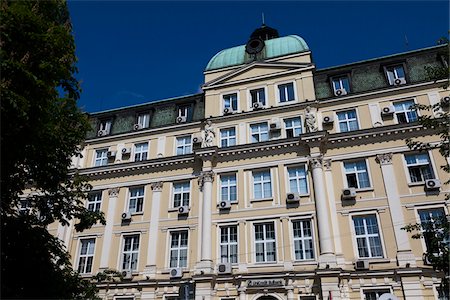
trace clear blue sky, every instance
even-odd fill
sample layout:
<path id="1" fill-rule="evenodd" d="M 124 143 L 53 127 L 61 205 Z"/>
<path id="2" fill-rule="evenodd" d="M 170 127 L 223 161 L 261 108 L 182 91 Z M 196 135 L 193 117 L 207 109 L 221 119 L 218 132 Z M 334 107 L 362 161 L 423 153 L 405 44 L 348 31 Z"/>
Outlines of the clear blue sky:
<path id="1" fill-rule="evenodd" d="M 69 1 L 69 5 L 77 50 L 79 73 L 77 77 L 81 82 L 83 91 L 78 105 L 86 111 L 92 112 L 197 93 L 204 79 L 203 72 L 210 58 L 220 50 L 246 43 L 252 31 L 261 25 L 261 12 L 265 13 L 265 24 L 278 30 L 281 36 L 295 34 L 302 36 L 312 51 L 314 61 L 318 69 L 435 45 L 438 38 L 449 34 L 449 1 L 352 1 L 348 2 L 334 1 L 243 2 L 239 1 L 217 2 L 208 1 L 194 2 L 189 1 L 173 2 L 138 1 L 134 2 L 104 1 Z"/>

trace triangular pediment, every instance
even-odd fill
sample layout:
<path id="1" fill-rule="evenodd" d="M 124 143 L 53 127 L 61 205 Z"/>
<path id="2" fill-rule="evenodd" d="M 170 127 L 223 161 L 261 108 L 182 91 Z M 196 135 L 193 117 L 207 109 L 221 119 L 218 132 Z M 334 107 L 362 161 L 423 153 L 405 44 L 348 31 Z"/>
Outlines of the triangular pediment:
<path id="1" fill-rule="evenodd" d="M 223 75 L 204 84 L 202 89 L 208 89 L 228 85 L 243 83 L 251 81 L 266 79 L 273 77 L 282 76 L 287 74 L 310 70 L 314 68 L 314 64 L 310 63 L 286 62 L 254 62 L 235 69 L 231 70 Z"/>

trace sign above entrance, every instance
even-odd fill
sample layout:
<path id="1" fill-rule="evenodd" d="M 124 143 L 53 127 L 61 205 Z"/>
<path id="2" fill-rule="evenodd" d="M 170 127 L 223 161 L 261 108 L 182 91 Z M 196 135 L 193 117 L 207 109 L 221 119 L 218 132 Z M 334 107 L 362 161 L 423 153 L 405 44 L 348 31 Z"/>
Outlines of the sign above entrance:
<path id="1" fill-rule="evenodd" d="M 283 286 L 284 284 L 283 280 L 281 279 L 271 279 L 269 280 L 248 280 L 247 283 L 247 287 L 272 287 Z"/>

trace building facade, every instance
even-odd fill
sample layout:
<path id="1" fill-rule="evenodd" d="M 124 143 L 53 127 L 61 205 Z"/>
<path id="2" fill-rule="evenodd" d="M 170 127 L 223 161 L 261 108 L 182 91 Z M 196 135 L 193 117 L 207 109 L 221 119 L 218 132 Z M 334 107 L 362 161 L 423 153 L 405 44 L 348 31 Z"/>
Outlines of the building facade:
<path id="1" fill-rule="evenodd" d="M 391 299 L 438 299 L 438 287 L 441 276 L 421 258 L 426 249 L 425 240 L 415 240 L 401 228 L 408 224 L 429 221 L 435 216 L 448 214 L 449 202 L 444 199 L 449 187 L 442 184 L 448 175 L 439 168 L 448 162 L 435 150 L 416 152 L 406 147 L 406 137 L 436 143 L 440 139 L 433 130 L 420 126 L 416 120 L 421 113 L 409 108 L 414 104 L 448 103 L 449 90 L 442 89 L 442 82 L 427 79 L 424 66 L 441 66 L 448 63 L 440 53 L 446 46 L 439 46 L 318 70 L 313 63 L 310 49 L 301 37 L 294 35 L 279 37 L 275 29 L 264 26 L 255 31 L 246 45 L 226 49 L 216 54 L 207 65 L 202 93 L 90 114 L 94 130 L 87 135 L 82 158 L 74 159 L 73 164 L 80 174 L 89 175 L 93 189 L 86 204 L 89 209 L 104 211 L 107 223 L 79 233 L 72 226 L 53 225 L 48 229 L 62 239 L 71 255 L 74 268 L 88 278 L 107 268 L 123 271 L 123 281 L 98 283 L 102 299 L 237 299 L 241 300 L 274 299 L 377 299 L 383 294 L 392 294 Z M 427 113 L 440 117 L 439 111 Z"/>

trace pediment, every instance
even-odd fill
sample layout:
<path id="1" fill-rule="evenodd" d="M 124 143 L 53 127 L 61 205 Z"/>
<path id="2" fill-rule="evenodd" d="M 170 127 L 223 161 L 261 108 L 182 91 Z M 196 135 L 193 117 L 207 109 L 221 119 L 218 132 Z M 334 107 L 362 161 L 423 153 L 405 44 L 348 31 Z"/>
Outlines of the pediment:
<path id="1" fill-rule="evenodd" d="M 315 64 L 309 63 L 279 62 L 254 62 L 236 69 L 234 69 L 227 73 L 217 78 L 206 83 L 202 86 L 204 90 L 224 86 L 247 82 L 257 80 L 266 79 L 291 73 L 296 73 L 313 69 Z"/>

